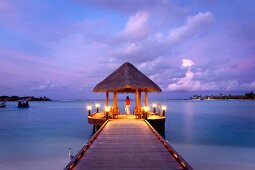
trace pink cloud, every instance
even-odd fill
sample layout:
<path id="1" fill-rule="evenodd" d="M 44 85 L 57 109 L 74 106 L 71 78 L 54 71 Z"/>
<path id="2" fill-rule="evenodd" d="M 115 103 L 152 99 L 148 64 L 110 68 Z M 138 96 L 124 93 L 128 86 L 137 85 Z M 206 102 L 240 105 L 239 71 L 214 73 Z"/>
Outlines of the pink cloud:
<path id="1" fill-rule="evenodd" d="M 169 40 L 173 43 L 181 42 L 182 41 L 187 38 L 188 38 L 198 32 L 199 30 L 204 29 L 204 27 L 210 24 L 214 21 L 214 17 L 212 13 L 210 12 L 199 12 L 199 13 L 193 16 L 191 16 L 187 17 L 187 19 L 185 25 L 182 26 L 174 29 L 170 31 L 169 38 Z"/>
<path id="2" fill-rule="evenodd" d="M 194 65 L 194 62 L 188 59 L 183 59 L 182 62 L 182 66 L 184 67 L 188 67 L 189 68 Z"/>
<path id="3" fill-rule="evenodd" d="M 150 17 L 148 12 L 144 11 L 139 11 L 134 15 L 130 16 L 128 21 L 125 26 L 124 30 L 121 32 L 120 36 L 125 39 L 132 40 L 140 40 L 145 38 L 148 34 L 149 28 L 148 21 Z"/>
<path id="4" fill-rule="evenodd" d="M 194 73 L 190 70 L 188 68 L 188 70 L 185 75 L 185 77 L 178 79 L 179 80 L 175 83 L 172 83 L 168 85 L 167 90 L 172 91 L 185 90 L 192 91 L 201 90 L 201 85 L 200 81 L 197 81 L 193 80 L 194 74 L 196 73 Z"/>
<path id="5" fill-rule="evenodd" d="M 33 85 L 31 85 L 33 86 L 29 88 L 32 90 L 40 91 L 47 90 L 56 90 L 61 89 L 67 87 L 67 84 L 65 83 L 54 83 L 50 81 L 47 81 L 43 82 L 37 83 Z"/>
<path id="6" fill-rule="evenodd" d="M 186 19 L 186 20 L 185 24 L 181 25 L 181 26 L 169 29 L 168 33 L 166 33 L 159 31 L 155 33 L 154 33 L 153 37 L 157 43 L 169 43 L 173 45 L 180 44 L 186 42 L 187 42 L 193 37 L 208 29 L 208 26 L 212 24 L 213 23 L 215 19 L 213 14 L 212 13 L 208 11 L 209 12 L 200 12 L 197 14 L 192 16 L 188 16 Z"/>
<path id="7" fill-rule="evenodd" d="M 185 76 L 180 78 L 174 78 L 175 82 L 168 84 L 167 88 L 164 90 L 171 91 L 199 91 L 220 90 L 226 90 L 230 91 L 241 90 L 254 90 L 255 88 L 255 80 L 253 80 L 249 82 L 242 82 L 232 79 L 207 81 L 203 79 L 204 77 L 209 76 L 213 73 L 208 73 L 208 71 L 202 71 L 204 72 L 198 71 L 193 71 L 189 68 L 194 64 L 191 60 L 186 59 L 184 62 L 184 59 L 182 65 L 185 65 L 187 69 Z M 226 74 L 225 70 L 221 70 L 218 74 Z"/>

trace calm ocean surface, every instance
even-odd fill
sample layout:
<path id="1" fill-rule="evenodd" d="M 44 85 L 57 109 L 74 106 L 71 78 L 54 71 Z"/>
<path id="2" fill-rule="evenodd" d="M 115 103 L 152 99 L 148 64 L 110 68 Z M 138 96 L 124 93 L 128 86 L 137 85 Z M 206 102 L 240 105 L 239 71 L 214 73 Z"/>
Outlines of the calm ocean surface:
<path id="1" fill-rule="evenodd" d="M 166 134 L 166 138 L 178 153 L 195 169 L 201 170 L 212 169 L 255 169 L 255 101 L 237 101 L 233 100 L 225 101 L 214 101 L 162 100 L 161 103 L 167 105 Z M 92 134 L 92 126 L 87 123 L 87 116 L 86 105 L 89 101 L 73 101 L 71 102 L 30 102 L 30 108 L 26 109 L 20 109 L 16 108 L 16 102 L 8 102 L 6 108 L 0 108 L 0 170 L 42 170 L 46 169 L 53 170 L 63 169 L 69 161 L 68 156 L 68 148 L 71 147 L 74 155 L 78 152 L 81 147 L 85 144 Z M 122 107 L 124 113 L 123 102 L 118 102 Z"/>

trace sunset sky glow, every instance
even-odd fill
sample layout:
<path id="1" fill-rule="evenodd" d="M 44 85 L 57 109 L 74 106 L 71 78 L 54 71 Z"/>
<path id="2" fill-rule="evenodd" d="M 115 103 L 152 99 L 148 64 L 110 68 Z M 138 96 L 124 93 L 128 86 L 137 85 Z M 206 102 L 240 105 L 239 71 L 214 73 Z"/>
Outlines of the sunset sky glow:
<path id="1" fill-rule="evenodd" d="M 31 95 L 48 96 L 54 98 L 77 98 L 86 97 L 95 85 L 125 62 L 130 62 L 159 85 L 165 91 L 211 91 L 215 90 L 230 91 L 246 91 L 255 90 L 255 5 L 255 1 L 251 0 L 157 0 L 153 1 L 143 0 L 65 0 L 0 0 L 0 72 L 1 76 L 0 95 Z"/>

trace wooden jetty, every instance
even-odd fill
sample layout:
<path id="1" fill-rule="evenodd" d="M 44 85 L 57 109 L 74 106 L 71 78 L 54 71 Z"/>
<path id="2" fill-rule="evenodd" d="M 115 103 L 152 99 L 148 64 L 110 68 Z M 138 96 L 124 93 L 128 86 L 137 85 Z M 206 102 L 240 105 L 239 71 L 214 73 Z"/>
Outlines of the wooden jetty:
<path id="1" fill-rule="evenodd" d="M 126 169 L 169 169 L 192 169 L 190 166 L 168 143 L 155 129 L 159 130 L 164 129 L 165 123 L 165 114 L 166 106 L 163 107 L 156 112 L 156 107 L 153 105 L 153 113 L 149 110 L 148 93 L 153 92 L 162 92 L 161 88 L 150 79 L 142 73 L 130 63 L 125 63 L 119 68 L 101 82 L 97 84 L 93 91 L 96 92 L 103 92 L 106 94 L 105 109 L 100 112 L 98 105 L 96 113 L 91 114 L 92 106 L 88 106 L 88 122 L 98 128 L 99 128 L 88 142 L 64 169 L 69 170 L 73 169 L 77 170 L 86 169 L 109 169 L 113 170 Z M 125 115 L 121 114 L 118 105 L 118 93 L 135 93 L 135 106 L 133 111 L 133 115 Z M 109 106 L 109 96 L 111 92 L 113 95 L 113 106 Z M 141 105 L 142 94 L 144 94 L 144 106 Z"/>
<path id="2" fill-rule="evenodd" d="M 104 112 L 100 112 L 96 113 L 96 112 L 88 116 L 88 123 L 96 126 L 100 126 L 107 120 L 106 117 L 106 113 Z M 138 117 L 137 114 L 133 114 L 127 115 L 123 113 L 122 114 L 118 114 L 115 116 L 114 117 L 112 113 L 109 113 L 109 118 L 114 119 L 135 119 L 142 118 L 143 111 L 142 113 L 141 111 L 141 117 Z M 148 115 L 147 120 L 157 120 L 161 119 L 164 120 L 166 116 L 160 115 L 157 113 L 148 112 L 147 115 Z"/>
<path id="3" fill-rule="evenodd" d="M 124 118 L 122 119 L 115 119 L 107 120 L 88 142 L 75 157 L 65 168 L 65 170 L 69 170 L 74 169 L 74 170 L 89 169 L 137 169 L 169 169 L 167 170 L 176 169 L 192 169 L 190 165 L 172 148 L 166 140 L 162 138 L 146 120 L 142 119 L 128 119 Z"/>
<path id="4" fill-rule="evenodd" d="M 147 112 L 146 120 L 151 124 L 154 129 L 164 137 L 165 131 L 165 116 L 163 115 L 158 114 L 160 113 Z M 104 112 L 100 112 L 96 113 L 96 112 L 88 116 L 88 123 L 92 125 L 93 125 L 93 130 L 94 132 L 98 130 L 107 119 L 106 118 L 106 113 Z M 113 119 L 139 119 L 143 118 L 144 112 L 141 112 L 141 115 L 139 116 L 136 114 L 127 115 L 123 113 L 122 114 L 118 114 L 114 116 L 112 113 L 109 113 L 108 118 Z"/>

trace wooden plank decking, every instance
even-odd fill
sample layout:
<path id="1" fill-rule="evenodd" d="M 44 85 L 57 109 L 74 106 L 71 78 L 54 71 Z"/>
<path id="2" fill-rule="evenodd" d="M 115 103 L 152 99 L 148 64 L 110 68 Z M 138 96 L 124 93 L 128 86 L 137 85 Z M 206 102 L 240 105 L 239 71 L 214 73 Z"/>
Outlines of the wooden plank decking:
<path id="1" fill-rule="evenodd" d="M 73 169 L 77 170 L 88 169 L 132 169 L 173 169 L 192 169 L 186 167 L 190 166 L 184 161 L 181 166 L 181 161 L 177 161 L 164 144 L 159 139 L 155 134 L 151 128 L 144 120 L 130 119 L 116 119 L 108 122 L 101 131 L 96 138 L 86 150 L 83 155 L 76 157 L 78 159 L 75 164 L 72 165 Z M 175 156 L 177 157 L 178 154 L 176 152 Z M 68 167 L 65 169 L 69 169 Z"/>
<path id="2" fill-rule="evenodd" d="M 94 113 L 89 116 L 88 117 L 88 121 L 90 124 L 97 125 L 101 125 L 106 121 L 105 114 L 102 112 L 98 113 Z M 115 118 L 120 119 L 136 119 L 136 116 L 132 114 L 129 115 L 122 113 L 120 114 Z M 150 111 L 150 116 L 148 117 L 149 121 L 151 119 L 155 120 L 158 119 L 165 119 L 165 117 L 164 116 L 160 116 L 156 114 L 154 114 L 151 112 Z M 112 118 L 112 114 L 111 113 L 109 117 Z"/>

